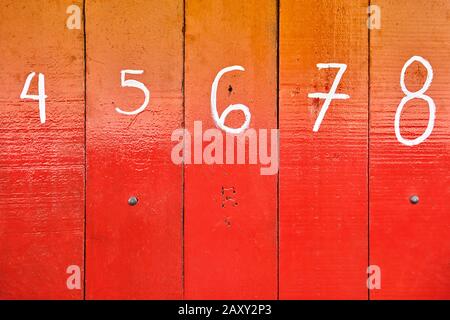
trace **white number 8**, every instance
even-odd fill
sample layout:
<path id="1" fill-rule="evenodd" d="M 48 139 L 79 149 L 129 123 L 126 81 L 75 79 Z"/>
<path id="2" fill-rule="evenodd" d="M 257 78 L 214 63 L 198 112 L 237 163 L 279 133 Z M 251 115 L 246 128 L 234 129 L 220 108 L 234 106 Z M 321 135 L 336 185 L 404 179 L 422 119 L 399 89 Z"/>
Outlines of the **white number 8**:
<path id="1" fill-rule="evenodd" d="M 213 82 L 211 92 L 211 110 L 212 116 L 216 126 L 228 133 L 235 134 L 239 134 L 245 131 L 249 126 L 251 118 L 251 114 L 248 107 L 242 104 L 232 104 L 227 107 L 219 117 L 217 110 L 217 90 L 219 82 L 221 78 L 225 73 L 237 70 L 241 71 L 245 71 L 244 67 L 238 66 L 231 66 L 223 69 L 219 71 Z M 244 124 L 238 128 L 232 128 L 225 125 L 225 121 L 227 117 L 232 111 L 243 111 L 245 118 Z"/>
<path id="2" fill-rule="evenodd" d="M 432 98 L 424 94 L 430 86 L 433 79 L 433 70 L 430 63 L 422 57 L 418 56 L 414 56 L 405 63 L 402 69 L 400 82 L 402 90 L 406 96 L 401 101 L 397 109 L 395 116 L 395 133 L 399 142 L 408 146 L 412 146 L 420 144 L 428 138 L 432 132 L 435 120 L 436 107 Z M 403 138 L 400 132 L 400 120 L 403 108 L 408 101 L 418 98 L 428 102 L 429 111 L 430 112 L 428 125 L 424 133 L 418 138 L 411 140 Z M 422 63 L 427 70 L 427 78 L 422 88 L 416 92 L 412 92 L 407 89 L 405 83 L 405 74 L 408 67 L 415 61 Z"/>

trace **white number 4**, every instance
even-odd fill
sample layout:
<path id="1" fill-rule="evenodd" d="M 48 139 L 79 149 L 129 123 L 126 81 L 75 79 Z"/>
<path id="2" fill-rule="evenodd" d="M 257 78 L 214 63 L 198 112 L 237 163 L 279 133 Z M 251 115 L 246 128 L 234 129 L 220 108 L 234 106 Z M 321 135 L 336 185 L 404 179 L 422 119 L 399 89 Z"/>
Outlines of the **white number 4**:
<path id="1" fill-rule="evenodd" d="M 28 76 L 25 82 L 25 84 L 21 93 L 20 96 L 21 99 L 28 99 L 35 100 L 39 101 L 39 108 L 40 122 L 45 124 L 46 118 L 46 100 L 47 96 L 45 94 L 45 79 L 43 74 L 39 73 L 38 78 L 38 95 L 32 95 L 28 94 L 30 84 L 35 75 L 35 72 L 31 72 Z"/>

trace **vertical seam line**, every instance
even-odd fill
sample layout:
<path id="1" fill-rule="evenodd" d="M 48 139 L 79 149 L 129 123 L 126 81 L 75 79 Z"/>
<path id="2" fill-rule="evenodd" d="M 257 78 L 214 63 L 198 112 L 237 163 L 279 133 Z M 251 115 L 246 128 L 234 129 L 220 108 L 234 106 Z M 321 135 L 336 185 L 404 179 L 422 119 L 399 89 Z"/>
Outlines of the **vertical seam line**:
<path id="1" fill-rule="evenodd" d="M 277 299 L 280 300 L 280 212 L 279 208 L 280 198 L 280 150 L 280 138 L 279 115 L 279 103 L 280 81 L 280 0 L 277 0 L 277 7 L 276 11 L 277 17 L 276 16 L 277 30 L 277 41 L 276 45 L 277 65 L 276 70 L 277 68 L 276 96 L 277 94 L 276 111 L 277 117 L 278 143 L 277 152 L 278 162 L 277 185 L 277 190 L 276 217 L 277 249 Z"/>
<path id="2" fill-rule="evenodd" d="M 370 117 L 371 83 L 371 40 L 370 17 L 370 10 L 371 0 L 368 0 L 368 8 L 367 12 L 368 16 L 367 18 L 368 24 L 367 26 L 368 30 L 368 116 L 367 139 L 367 249 L 368 247 L 367 256 L 367 260 L 368 268 L 370 265 Z M 370 302 L 370 289 L 367 285 L 367 291 L 368 299 Z"/>
<path id="3" fill-rule="evenodd" d="M 84 89 L 84 183 L 84 230 L 83 253 L 83 267 L 84 271 L 83 286 L 83 300 L 86 300 L 86 251 L 87 247 L 86 243 L 87 237 L 86 233 L 87 233 L 87 194 L 87 61 L 87 50 L 86 45 L 87 41 L 86 30 L 86 0 L 83 0 L 83 43 L 84 65 L 84 77 L 83 81 Z"/>
<path id="4" fill-rule="evenodd" d="M 182 298 L 185 299 L 185 151 L 183 151 L 182 174 Z M 182 38 L 182 53 L 183 57 L 182 74 L 182 125 L 184 131 L 186 127 L 185 104 L 185 78 L 186 48 L 186 0 L 183 0 L 183 15 Z M 183 150 L 186 150 L 185 141 L 183 137 Z"/>

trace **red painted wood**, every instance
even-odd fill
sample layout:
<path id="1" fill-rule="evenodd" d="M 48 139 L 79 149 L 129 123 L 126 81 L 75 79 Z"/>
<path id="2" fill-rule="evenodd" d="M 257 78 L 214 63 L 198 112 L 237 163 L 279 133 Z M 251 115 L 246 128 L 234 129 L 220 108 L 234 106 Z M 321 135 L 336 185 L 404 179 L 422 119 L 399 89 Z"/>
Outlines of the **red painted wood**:
<path id="1" fill-rule="evenodd" d="M 367 104 L 368 45 L 366 21 L 366 1 L 300 1 L 282 0 L 280 15 L 280 154 L 280 282 L 280 299 L 367 299 L 366 274 L 368 250 L 367 233 L 367 133 L 368 119 Z M 333 100 L 318 132 L 313 132 L 313 127 L 324 100 L 308 98 L 310 92 L 329 92 L 337 73 L 336 69 L 317 70 L 316 63 L 346 63 L 348 67 L 336 92 L 351 95 L 349 100 Z"/>
<path id="2" fill-rule="evenodd" d="M 276 298 L 277 284 L 276 209 L 276 175 L 261 176 L 259 165 L 220 165 L 192 164 L 185 167 L 185 297 L 189 299 L 250 299 L 267 299 Z M 194 121 L 202 121 L 203 129 L 215 128 L 210 109 L 211 84 L 219 71 L 227 66 L 242 65 L 246 71 L 235 71 L 224 75 L 219 83 L 217 96 L 219 115 L 229 105 L 239 103 L 247 105 L 252 113 L 250 128 L 276 128 L 276 41 L 277 37 L 276 2 L 269 0 L 186 1 L 186 127 L 193 133 Z M 226 125 L 233 127 L 241 127 L 244 117 L 237 112 L 229 116 Z M 232 196 L 236 201 L 226 201 L 222 208 L 223 197 Z M 222 188 L 234 188 L 235 194 L 229 189 L 222 196 Z"/>
<path id="3" fill-rule="evenodd" d="M 370 264 L 381 267 L 381 288 L 370 291 L 370 299 L 450 299 L 449 255 L 449 134 L 450 30 L 448 24 L 449 2 L 445 0 L 377 1 L 381 9 L 381 29 L 369 32 L 366 25 L 368 0 L 280 0 L 280 30 L 278 34 L 277 0 L 183 0 L 87 1 L 87 115 L 84 114 L 84 31 L 66 29 L 67 6 L 75 4 L 82 8 L 83 0 L 4 0 L 0 8 L 0 195 L 0 299 L 83 299 L 83 288 L 70 290 L 66 286 L 68 266 L 79 266 L 84 279 L 84 249 L 86 245 L 86 299 L 262 299 L 286 299 L 368 299 L 366 267 Z M 184 169 L 171 161 L 172 132 L 185 124 L 193 136 L 194 121 L 202 121 L 203 129 L 215 128 L 210 107 L 211 85 L 219 70 L 236 64 L 246 69 L 225 74 L 218 85 L 218 114 L 230 104 L 247 104 L 251 113 L 251 129 L 277 128 L 277 75 L 279 79 L 279 124 L 281 129 L 279 191 L 276 175 L 261 176 L 261 165 L 186 164 Z M 431 136 L 420 145 L 408 147 L 396 140 L 393 117 L 403 96 L 399 77 L 404 63 L 415 54 L 429 60 L 435 72 L 428 94 L 436 102 L 436 121 Z M 307 97 L 310 92 L 329 92 L 338 70 L 317 69 L 316 63 L 344 63 L 348 65 L 336 92 L 351 95 L 349 100 L 333 100 L 317 133 L 312 130 L 324 101 Z M 401 134 L 410 139 L 423 134 L 430 115 L 425 101 L 415 99 L 407 104 L 401 116 Z M 47 98 L 46 123 L 40 124 L 38 102 L 19 97 L 29 72 L 44 73 Z M 144 70 L 143 74 L 126 76 L 141 82 L 151 91 L 150 104 L 142 114 L 130 116 L 117 113 L 116 107 L 132 112 L 143 103 L 143 93 L 139 89 L 121 88 L 121 70 Z M 426 77 L 426 69 L 416 62 L 407 70 L 406 85 L 412 91 L 420 89 Z M 238 127 L 243 123 L 242 114 L 234 113 L 226 121 L 227 126 Z M 87 240 L 84 244 L 85 184 L 86 188 Z M 127 204 L 131 195 L 139 198 L 136 207 Z M 28 93 L 37 94 L 37 75 Z M 408 198 L 418 194 L 420 203 L 412 205 Z M 279 40 L 279 69 L 277 73 L 277 45 Z M 185 78 L 185 103 L 183 109 L 183 82 Z M 184 20 L 187 34 L 183 40 Z"/>
<path id="4" fill-rule="evenodd" d="M 450 46 L 450 27 L 448 23 L 449 1 L 393 1 L 383 0 L 377 2 L 381 9 L 382 22 L 381 29 L 371 31 L 371 65 L 370 188 L 370 263 L 381 267 L 381 290 L 371 290 L 371 299 L 450 299 L 450 249 L 448 245 L 450 238 L 449 172 L 450 156 L 448 145 L 450 116 L 449 110 L 450 96 L 449 86 L 450 78 L 450 64 L 448 57 Z M 434 79 L 426 94 L 433 98 L 436 105 L 436 119 L 433 131 L 429 138 L 419 145 L 410 147 L 399 143 L 394 133 L 394 120 L 396 109 L 404 95 L 400 86 L 400 76 L 403 65 L 414 55 L 421 56 L 430 62 L 434 71 Z M 427 102 L 414 99 L 405 106 L 401 119 L 401 133 L 405 138 L 412 139 L 422 135 L 428 123 L 429 115 Z M 413 63 L 406 74 L 406 86 L 411 91 L 420 90 L 427 75 L 425 68 L 418 63 Z M 418 195 L 420 200 L 416 206 L 409 202 L 410 195 Z"/>
<path id="5" fill-rule="evenodd" d="M 1 57 L 0 62 L 0 266 L 0 299 L 79 299 L 83 297 L 82 289 L 67 290 L 67 266 L 76 265 L 83 269 L 84 165 L 84 102 L 83 79 L 83 31 L 66 29 L 66 8 L 73 3 L 81 5 L 80 1 L 51 1 L 42 6 L 42 1 L 9 1 L 2 1 L 1 9 L 0 38 Z M 46 122 L 41 125 L 37 101 L 19 98 L 27 77 L 32 71 L 44 74 L 46 94 Z M 37 74 L 30 85 L 30 94 L 37 94 Z"/>
<path id="6" fill-rule="evenodd" d="M 88 78 L 87 89 L 87 153 L 88 159 L 87 202 L 87 299 L 111 298 L 140 299 L 181 298 L 182 288 L 182 168 L 173 164 L 170 159 L 172 130 L 181 126 L 182 118 L 183 6 L 182 1 L 152 1 L 144 0 L 128 2 L 118 1 L 87 1 L 87 58 Z M 125 69 L 145 70 L 142 75 L 127 75 L 127 79 L 134 79 L 145 84 L 151 95 L 150 102 L 145 111 L 135 116 L 122 115 L 115 111 L 116 106 L 129 112 L 136 109 L 145 101 L 142 91 L 132 88 L 121 88 L 120 72 Z M 139 201 L 136 206 L 129 206 L 127 200 L 136 195 Z"/>

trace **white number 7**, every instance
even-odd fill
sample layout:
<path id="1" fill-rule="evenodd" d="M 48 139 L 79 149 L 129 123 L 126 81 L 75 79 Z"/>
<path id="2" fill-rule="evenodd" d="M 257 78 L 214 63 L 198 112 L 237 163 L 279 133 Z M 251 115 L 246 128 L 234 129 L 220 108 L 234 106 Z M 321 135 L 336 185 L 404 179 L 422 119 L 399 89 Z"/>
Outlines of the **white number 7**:
<path id="1" fill-rule="evenodd" d="M 35 72 L 31 72 L 28 76 L 26 80 L 22 91 L 20 95 L 20 99 L 30 99 L 39 101 L 39 108 L 40 122 L 45 124 L 46 118 L 46 100 L 47 96 L 45 94 L 45 79 L 43 74 L 39 73 L 38 78 L 38 95 L 29 95 L 28 93 L 31 82 L 35 75 Z"/>
<path id="2" fill-rule="evenodd" d="M 328 109 L 332 99 L 348 99 L 351 97 L 346 94 L 337 94 L 336 91 L 342 77 L 347 68 L 347 64 L 331 63 L 327 64 L 323 63 L 320 63 L 316 65 L 318 69 L 331 68 L 338 68 L 339 70 L 333 83 L 329 93 L 312 93 L 308 94 L 308 98 L 314 98 L 325 99 L 324 103 L 316 121 L 313 129 L 314 133 L 318 131 L 325 115 Z"/>
<path id="3" fill-rule="evenodd" d="M 133 111 L 123 111 L 118 107 L 117 106 L 115 110 L 119 113 L 126 115 L 135 115 L 145 110 L 145 109 L 149 103 L 150 97 L 150 93 L 149 91 L 144 84 L 136 80 L 127 80 L 126 78 L 126 74 L 132 74 L 137 75 L 142 74 L 145 72 L 142 70 L 122 70 L 121 73 L 121 86 L 124 87 L 132 87 L 137 88 L 143 91 L 145 96 L 143 104 L 137 109 Z"/>

